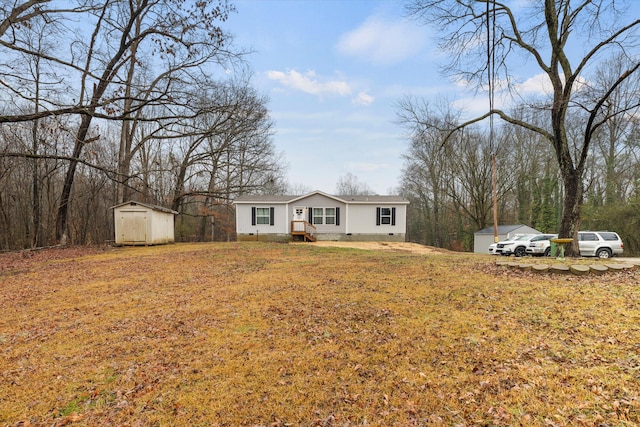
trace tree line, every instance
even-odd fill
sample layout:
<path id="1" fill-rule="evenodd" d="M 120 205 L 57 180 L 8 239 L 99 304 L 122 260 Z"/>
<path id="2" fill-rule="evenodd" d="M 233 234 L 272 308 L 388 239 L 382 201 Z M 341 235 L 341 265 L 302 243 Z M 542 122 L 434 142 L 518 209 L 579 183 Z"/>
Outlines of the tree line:
<path id="1" fill-rule="evenodd" d="M 0 11 L 0 102 L 0 249 L 14 249 L 61 244 L 101 243 L 113 238 L 112 206 L 131 200 L 166 206 L 179 212 L 176 228 L 176 239 L 231 239 L 233 232 L 232 199 L 245 192 L 281 192 L 283 187 L 283 163 L 273 144 L 273 126 L 264 96 L 251 86 L 245 52 L 233 45 L 233 38 L 221 28 L 235 10 L 226 0 L 199 1 L 177 0 L 26 0 L 18 2 L 3 2 Z"/>
<path id="2" fill-rule="evenodd" d="M 409 237 L 423 243 L 469 250 L 475 231 L 492 225 L 492 163 L 497 165 L 496 184 L 500 224 L 525 223 L 546 232 L 555 232 L 574 239 L 568 254 L 577 253 L 577 234 L 579 229 L 611 229 L 621 233 L 628 252 L 639 253 L 640 227 L 637 207 L 640 200 L 639 138 L 640 74 L 640 20 L 629 10 L 630 2 L 605 0 L 548 0 L 523 4 L 490 0 L 411 0 L 406 3 L 407 12 L 416 19 L 437 29 L 439 45 L 450 60 L 443 69 L 446 73 L 488 95 L 487 113 L 466 120 L 446 102 L 408 97 L 399 102 L 399 122 L 407 128 L 410 145 L 405 160 L 402 189 L 412 202 Z M 538 89 L 534 94 L 519 89 L 515 77 L 522 64 L 538 72 Z M 500 108 L 495 102 L 496 93 L 511 100 L 507 108 Z"/>
<path id="3" fill-rule="evenodd" d="M 409 200 L 408 239 L 418 243 L 459 250 L 473 250 L 473 238 L 476 231 L 493 226 L 492 213 L 492 153 L 495 153 L 497 168 L 498 216 L 500 224 L 525 224 L 547 233 L 557 233 L 562 219 L 563 186 L 552 148 L 545 140 L 518 127 L 505 125 L 496 128 L 492 147 L 485 127 L 470 127 L 445 141 L 447 132 L 431 127 L 423 127 L 418 120 L 428 118 L 430 123 L 459 120 L 460 111 L 453 112 L 449 103 L 443 100 L 432 101 L 409 97 L 399 103 L 399 117 L 410 132 L 409 144 L 404 156 L 404 166 L 400 188 L 402 195 Z M 584 182 L 585 194 L 580 226 L 584 229 L 606 229 L 617 231 L 623 238 L 627 253 L 640 253 L 640 215 L 637 207 L 640 201 L 640 120 L 631 116 L 623 123 L 616 123 L 615 129 L 608 129 L 599 134 L 587 165 Z"/>
<path id="4" fill-rule="evenodd" d="M 0 1 L 0 230 L 0 250 L 63 244 L 100 243 L 113 238 L 111 207 L 131 199 L 178 210 L 176 233 L 177 240 L 232 240 L 234 229 L 233 198 L 244 193 L 285 193 L 284 165 L 273 144 L 273 126 L 264 96 L 251 86 L 246 54 L 222 27 L 235 10 L 227 0 L 38 0 Z M 500 224 L 523 223 L 566 237 L 575 237 L 578 229 L 610 229 L 621 233 L 628 252 L 640 252 L 638 213 L 640 174 L 638 167 L 640 83 L 640 20 L 627 10 L 628 2 L 607 0 L 550 0 L 520 4 L 490 0 L 406 0 L 407 14 L 437 29 L 440 45 L 450 60 L 443 70 L 471 87 L 490 94 L 487 113 L 468 120 L 446 100 L 408 96 L 398 102 L 398 120 L 407 132 L 408 146 L 400 191 L 411 200 L 408 235 L 412 241 L 470 251 L 474 232 L 492 224 L 493 163 L 496 167 L 497 208 Z M 549 87 L 545 95 L 519 92 L 513 78 L 516 66 L 528 61 Z M 338 193 L 371 190 L 349 174 L 338 182 Z M 494 103 L 494 94 L 511 95 L 511 102 L 504 109 Z"/>

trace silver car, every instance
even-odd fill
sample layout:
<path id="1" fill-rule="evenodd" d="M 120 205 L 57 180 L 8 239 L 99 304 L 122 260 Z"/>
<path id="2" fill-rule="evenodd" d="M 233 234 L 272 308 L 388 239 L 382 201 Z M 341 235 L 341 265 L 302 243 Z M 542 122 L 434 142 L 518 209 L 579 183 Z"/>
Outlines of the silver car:
<path id="1" fill-rule="evenodd" d="M 609 258 L 615 255 L 622 255 L 624 248 L 623 242 L 615 232 L 601 231 L 582 231 L 578 233 L 578 238 L 579 248 L 581 256 L 595 256 L 601 258 Z"/>

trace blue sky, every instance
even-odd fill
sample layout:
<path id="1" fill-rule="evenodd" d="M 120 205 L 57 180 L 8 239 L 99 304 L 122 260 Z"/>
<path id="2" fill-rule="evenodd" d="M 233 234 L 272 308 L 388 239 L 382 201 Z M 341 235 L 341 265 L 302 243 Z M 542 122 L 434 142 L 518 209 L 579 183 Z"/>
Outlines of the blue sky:
<path id="1" fill-rule="evenodd" d="M 402 2 L 394 0 L 322 0 L 235 0 L 237 12 L 233 14 L 227 24 L 238 46 L 249 47 L 254 51 L 248 59 L 254 72 L 253 84 L 270 99 L 269 106 L 275 125 L 274 141 L 277 150 L 283 153 L 288 165 L 287 178 L 290 184 L 334 194 L 339 177 L 351 173 L 378 194 L 390 194 L 398 187 L 402 164 L 401 154 L 407 149 L 402 128 L 395 123 L 396 111 L 394 104 L 407 94 L 426 96 L 451 90 L 452 86 L 439 76 L 434 60 L 437 56 L 428 28 L 419 26 L 403 18 Z"/>
<path id="2" fill-rule="evenodd" d="M 307 189 L 335 193 L 337 180 L 350 173 L 378 194 L 393 194 L 398 189 L 403 163 L 401 156 L 407 150 L 407 140 L 403 137 L 404 129 L 395 122 L 397 110 L 396 103 L 406 95 L 431 99 L 446 98 L 469 116 L 487 111 L 489 102 L 487 96 L 469 91 L 461 84 L 441 75 L 438 70 L 446 61 L 435 45 L 430 27 L 421 26 L 405 17 L 401 0 L 234 0 L 237 10 L 227 23 L 237 45 L 254 50 L 248 59 L 254 72 L 253 85 L 270 98 L 269 106 L 275 125 L 274 145 L 284 156 L 288 165 L 287 179 L 289 184 Z M 523 95 L 540 94 L 546 86 L 539 75 L 528 75 L 525 68 L 522 76 L 516 76 L 516 89 Z M 514 0 L 511 7 L 517 7 L 519 0 Z"/>

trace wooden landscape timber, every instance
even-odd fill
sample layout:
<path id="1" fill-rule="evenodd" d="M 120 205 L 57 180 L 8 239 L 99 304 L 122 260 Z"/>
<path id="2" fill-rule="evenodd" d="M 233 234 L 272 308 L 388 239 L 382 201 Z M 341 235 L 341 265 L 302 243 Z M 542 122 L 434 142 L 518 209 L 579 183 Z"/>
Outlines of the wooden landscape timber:
<path id="1" fill-rule="evenodd" d="M 590 264 L 589 266 L 590 268 L 592 273 L 597 274 L 601 274 L 605 273 L 610 269 L 604 265 L 594 264 Z"/>
<path id="2" fill-rule="evenodd" d="M 517 269 L 523 271 L 529 271 L 540 274 L 545 273 L 584 275 L 593 274 L 597 275 L 609 272 L 618 272 L 635 268 L 639 265 L 629 262 L 621 262 L 602 264 L 584 264 L 576 262 L 572 263 L 568 262 L 564 263 L 557 262 L 552 264 L 540 263 L 542 264 L 532 263 L 497 261 L 495 265 Z M 567 259 L 566 261 L 571 261 Z"/>
<path id="3" fill-rule="evenodd" d="M 550 266 L 550 271 L 555 273 L 566 274 L 570 272 L 570 269 L 568 265 L 564 264 L 554 264 Z"/>
<path id="4" fill-rule="evenodd" d="M 586 265 L 580 264 L 576 264 L 574 265 L 570 265 L 569 268 L 571 273 L 577 275 L 584 275 L 589 273 L 590 271 L 590 267 Z"/>

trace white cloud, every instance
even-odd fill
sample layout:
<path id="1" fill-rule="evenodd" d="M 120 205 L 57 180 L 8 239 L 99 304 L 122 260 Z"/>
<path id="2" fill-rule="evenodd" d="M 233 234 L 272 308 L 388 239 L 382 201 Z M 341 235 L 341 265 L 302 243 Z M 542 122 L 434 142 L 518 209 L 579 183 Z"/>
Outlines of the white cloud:
<path id="1" fill-rule="evenodd" d="M 398 63 L 417 53 L 424 45 L 427 38 L 424 30 L 413 25 L 408 21 L 399 20 L 391 21 L 385 21 L 378 17 L 371 17 L 356 29 L 343 35 L 338 42 L 337 48 L 341 53 L 365 59 L 380 64 L 393 64 Z"/>
<path id="2" fill-rule="evenodd" d="M 358 93 L 358 95 L 351 101 L 355 104 L 360 105 L 367 106 L 373 103 L 375 99 L 374 97 L 362 91 Z"/>
<path id="3" fill-rule="evenodd" d="M 345 96 L 351 94 L 351 88 L 347 82 L 339 80 L 331 80 L 323 81 L 318 77 L 314 71 L 310 70 L 303 74 L 295 70 L 289 70 L 285 72 L 279 71 L 268 71 L 267 75 L 269 79 L 278 81 L 285 86 L 311 94 L 318 95 L 334 95 Z"/>
<path id="4" fill-rule="evenodd" d="M 523 82 L 516 85 L 517 92 L 524 94 L 528 94 L 549 95 L 553 93 L 553 90 L 551 82 L 548 76 L 544 73 L 539 73 L 527 79 Z"/>
<path id="5" fill-rule="evenodd" d="M 553 86 L 547 74 L 543 73 L 539 73 L 527 79 L 523 82 L 515 85 L 517 92 L 523 94 L 553 96 Z M 582 77 L 578 76 L 573 85 L 573 92 L 584 89 L 588 82 Z M 560 78 L 564 81 L 563 76 Z"/>

